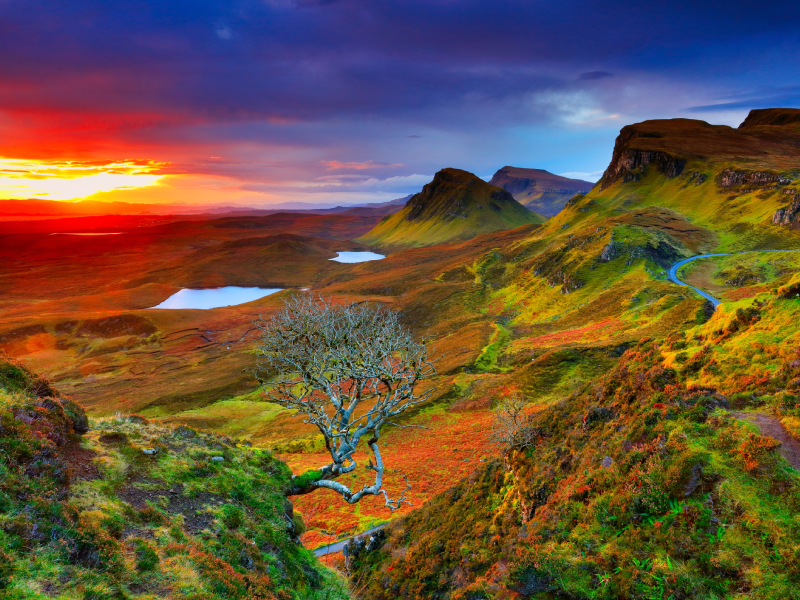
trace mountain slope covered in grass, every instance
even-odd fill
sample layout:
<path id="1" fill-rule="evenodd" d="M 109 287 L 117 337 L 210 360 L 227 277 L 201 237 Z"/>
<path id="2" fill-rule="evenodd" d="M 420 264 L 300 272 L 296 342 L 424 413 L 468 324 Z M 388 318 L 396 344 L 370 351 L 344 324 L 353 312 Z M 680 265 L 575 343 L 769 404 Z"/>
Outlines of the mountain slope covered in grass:
<path id="1" fill-rule="evenodd" d="M 0 597 L 19 600 L 54 598 L 100 600 L 172 598 L 202 600 L 347 598 L 343 585 L 295 540 L 303 526 L 283 494 L 291 475 L 287 467 L 268 452 L 234 444 L 230 439 L 181 427 L 158 426 L 138 416 L 116 417 L 89 424 L 82 407 L 62 397 L 45 381 L 11 359 L 0 357 Z"/>
<path id="2" fill-rule="evenodd" d="M 493 286 L 487 292 L 495 312 L 506 316 L 505 327 L 513 332 L 499 350 L 500 362 L 515 362 L 527 353 L 550 349 L 567 342 L 572 345 L 593 344 L 638 332 L 642 336 L 665 337 L 682 322 L 687 327 L 696 316 L 686 302 L 696 300 L 695 293 L 666 281 L 668 266 L 683 258 L 705 253 L 765 249 L 800 249 L 800 230 L 784 222 L 800 194 L 800 157 L 795 149 L 800 142 L 800 125 L 788 118 L 798 111 L 778 110 L 765 113 L 752 127 L 746 123 L 738 129 L 688 120 L 648 121 L 623 128 L 604 178 L 587 194 L 572 198 L 561 212 L 523 239 L 497 252 L 488 271 Z M 740 288 L 734 276 L 726 278 L 732 290 Z M 791 269 L 792 259 L 787 255 L 783 269 Z M 786 271 L 775 280 L 780 285 L 787 276 Z"/>
<path id="3" fill-rule="evenodd" d="M 604 178 L 587 194 L 570 199 L 564 210 L 524 238 L 486 254 L 469 266 L 496 329 L 471 371 L 496 377 L 488 403 L 515 392 L 524 395 L 536 409 L 525 425 L 536 442 L 480 467 L 449 490 L 390 526 L 379 540 L 351 547 L 347 559 L 363 598 L 503 599 L 508 598 L 799 598 L 800 526 L 796 516 L 800 507 L 800 353 L 800 267 L 795 253 L 705 259 L 705 270 L 694 264 L 693 280 L 716 282 L 724 304 L 715 312 L 692 292 L 665 280 L 667 266 L 684 257 L 720 251 L 800 248 L 800 234 L 791 214 L 800 195 L 799 110 L 753 111 L 739 129 L 687 120 L 650 121 L 623 128 Z M 608 352 L 616 347 L 622 356 L 615 368 L 600 376 L 583 369 L 591 350 Z M 552 382 L 571 382 L 559 401 L 547 394 Z M 456 403 L 478 402 L 477 393 L 468 389 Z M 457 268 L 441 275 L 442 283 L 457 280 Z M 476 433 L 475 444 L 487 444 L 486 433 Z"/>
<path id="4" fill-rule="evenodd" d="M 800 431 L 794 410 L 797 324 L 796 272 L 800 271 L 800 253 L 750 254 L 699 260 L 685 268 L 685 279 L 724 300 L 716 314 L 691 290 L 666 281 L 666 271 L 676 260 L 702 253 L 764 248 L 800 248 L 800 234 L 792 217 L 798 191 L 797 125 L 792 110 L 760 112 L 738 129 L 688 120 L 644 122 L 624 128 L 605 179 L 588 193 L 571 198 L 560 213 L 542 224 L 484 233 L 463 241 L 394 251 L 385 259 L 322 272 L 313 290 L 343 302 L 367 300 L 397 309 L 417 336 L 427 336 L 441 355 L 431 404 L 397 419 L 398 424 L 431 427 L 386 429 L 387 490 L 403 490 L 402 472 L 409 476 L 414 508 L 377 554 L 359 558 L 354 584 L 364 597 L 454 598 L 656 597 L 660 598 L 791 597 L 797 544 L 793 473 L 771 441 L 748 436 L 764 423 Z M 253 314 L 277 310 L 281 294 L 247 306 L 194 315 L 146 313 L 141 333 L 97 328 L 117 316 L 59 312 L 37 328 L 20 321 L 0 342 L 29 359 L 69 365 L 70 373 L 50 370 L 97 414 L 112 415 L 129 393 L 147 417 L 212 429 L 274 447 L 297 473 L 326 462 L 318 432 L 281 411 L 265 411 L 250 374 L 252 338 L 245 336 Z M 322 493 L 295 499 L 311 531 L 303 537 L 310 547 L 348 536 L 390 518 L 380 501 L 366 501 L 354 508 Z M 535 412 L 536 447 L 502 461 L 485 441 L 492 406 L 514 392 L 526 396 Z M 237 255 L 255 260 L 274 245 L 261 238 L 234 244 L 222 239 L 195 255 L 201 267 L 227 274 Z M 448 203 L 421 203 L 434 222 L 455 227 L 470 217 L 447 219 Z M 333 245 L 304 254 L 285 238 L 277 248 L 321 265 Z M 250 230 L 275 226 L 267 219 L 230 221 L 229 226 Z M 631 484 L 660 486 L 652 508 L 644 489 Z M 472 188 L 443 180 L 441 184 L 466 195 Z M 236 375 L 239 392 L 221 384 Z"/>
<path id="5" fill-rule="evenodd" d="M 645 339 L 624 354 L 617 367 L 569 397 L 531 416 L 523 425 L 534 442 L 511 450 L 504 460 L 487 463 L 457 485 L 391 526 L 371 545 L 354 544 L 347 550 L 354 581 L 365 582 L 360 596 L 371 599 L 406 598 L 490 599 L 501 598 L 800 598 L 800 473 L 800 444 L 790 436 L 800 417 L 800 325 L 791 317 L 800 311 L 796 281 L 773 294 L 721 312 L 706 324 L 660 341 Z M 761 369 L 747 374 L 747 364 L 757 360 Z"/>
<path id="6" fill-rule="evenodd" d="M 468 239 L 487 232 L 511 229 L 524 225 L 544 222 L 545 218 L 530 211 L 515 200 L 509 192 L 487 183 L 471 173 L 457 169 L 447 168 L 438 172 L 432 181 L 424 186 L 421 192 L 411 197 L 400 212 L 386 217 L 373 229 L 356 241 L 366 244 L 383 247 L 418 247 Z"/>
<path id="7" fill-rule="evenodd" d="M 542 169 L 523 168 L 506 166 L 497 171 L 489 182 L 510 192 L 516 200 L 534 212 L 551 218 L 562 209 L 568 200 L 578 194 L 583 194 L 589 192 L 595 184 L 586 181 L 559 176 Z"/>

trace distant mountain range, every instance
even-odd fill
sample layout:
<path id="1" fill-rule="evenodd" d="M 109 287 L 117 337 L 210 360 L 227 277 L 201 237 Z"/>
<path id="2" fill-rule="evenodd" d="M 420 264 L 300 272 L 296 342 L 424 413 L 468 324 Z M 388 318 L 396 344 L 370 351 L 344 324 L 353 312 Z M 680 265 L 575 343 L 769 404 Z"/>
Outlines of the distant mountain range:
<path id="1" fill-rule="evenodd" d="M 399 210 L 412 195 L 386 202 L 340 206 L 320 205 L 298 202 L 285 202 L 272 205 L 268 208 L 247 207 L 231 205 L 196 206 L 179 204 L 141 204 L 118 202 L 103 202 L 88 200 L 73 202 L 36 199 L 12 199 L 0 200 L 0 216 L 5 217 L 37 218 L 42 217 L 76 217 L 114 215 L 153 215 L 208 214 L 232 216 L 261 216 L 285 212 L 303 211 L 316 214 L 345 213 L 361 216 L 380 214 L 391 214 Z"/>
<path id="2" fill-rule="evenodd" d="M 516 200 L 533 211 L 548 217 L 554 216 L 564 207 L 567 201 L 576 195 L 589 192 L 595 185 L 591 182 L 559 176 L 542 169 L 524 168 L 505 166 L 496 172 L 489 183 L 502 188 L 510 192 Z"/>
<path id="3" fill-rule="evenodd" d="M 465 239 L 493 231 L 512 229 L 523 225 L 541 223 L 547 220 L 543 216 L 530 211 L 515 200 L 510 192 L 486 182 L 470 172 L 447 167 L 436 173 L 433 180 L 424 186 L 422 191 L 409 199 L 402 210 L 385 218 L 371 231 L 357 241 L 362 243 L 384 247 L 424 246 Z"/>

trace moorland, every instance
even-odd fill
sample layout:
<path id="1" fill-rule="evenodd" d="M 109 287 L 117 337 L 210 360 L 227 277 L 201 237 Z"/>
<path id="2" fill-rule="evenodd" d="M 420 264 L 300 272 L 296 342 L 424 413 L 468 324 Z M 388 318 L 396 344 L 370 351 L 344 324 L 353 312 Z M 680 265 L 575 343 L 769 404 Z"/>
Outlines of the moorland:
<path id="1" fill-rule="evenodd" d="M 800 582 L 800 447 L 800 226 L 800 110 L 754 110 L 738 129 L 685 119 L 647 121 L 622 128 L 603 178 L 587 192 L 575 194 L 551 217 L 528 211 L 511 192 L 458 169 L 446 168 L 404 206 L 321 214 L 89 216 L 0 222 L 0 347 L 5 352 L 3 450 L 22 466 L 4 485 L 1 571 L 16 597 L 186 597 L 192 580 L 209 598 L 312 597 L 321 590 L 363 598 L 796 598 Z M 326 463 L 323 436 L 291 411 L 267 402 L 254 375 L 258 317 L 269 318 L 290 295 L 311 293 L 340 302 L 367 301 L 396 311 L 416 336 L 427 337 L 439 358 L 429 401 L 405 413 L 395 426 L 381 436 L 387 490 L 398 491 L 408 476 L 410 505 L 390 513 L 376 497 L 351 506 L 326 490 L 292 498 L 291 509 L 277 503 L 287 478 Z M 248 304 L 204 310 L 151 310 L 179 289 L 230 286 L 282 288 Z M 508 397 L 525 398 L 528 443 L 503 447 L 489 443 L 497 408 Z M 349 589 L 291 539 L 313 549 L 388 522 L 381 531 L 326 559 L 349 579 Z M 29 550 L 69 537 L 81 549 L 82 536 L 119 565 L 109 576 L 78 550 L 34 558 Z M 693 291 L 668 280 L 669 266 L 692 255 L 724 254 L 689 262 L 679 276 L 722 301 L 716 309 Z M 385 259 L 354 264 L 332 262 L 338 251 L 380 251 Z M 36 505 L 9 492 L 22 486 L 43 501 Z M 49 497 L 66 512 L 45 519 Z M 161 448 L 153 461 L 140 456 L 149 446 Z M 209 574 L 225 571 L 228 583 L 217 584 Z M 118 518 L 118 536 L 101 537 Z M 75 473 L 71 483 L 58 474 L 59 469 Z M 53 535 L 53 523 L 72 533 Z M 30 530 L 48 527 L 45 538 Z"/>

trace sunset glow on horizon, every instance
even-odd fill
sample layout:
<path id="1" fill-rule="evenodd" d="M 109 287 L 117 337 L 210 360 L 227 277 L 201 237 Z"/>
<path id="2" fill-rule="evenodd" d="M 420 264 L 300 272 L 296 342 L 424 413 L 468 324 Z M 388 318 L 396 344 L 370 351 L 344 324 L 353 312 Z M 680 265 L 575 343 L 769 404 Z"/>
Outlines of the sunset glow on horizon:
<path id="1" fill-rule="evenodd" d="M 157 184 L 165 174 L 153 174 L 167 164 L 148 161 L 81 162 L 77 161 L 33 161 L 9 158 L 0 158 L 0 198 L 17 199 L 32 198 L 63 201 L 83 199 L 98 193 L 152 186 Z"/>
<path id="2" fill-rule="evenodd" d="M 268 206 L 278 204 L 345 205 L 389 201 L 417 192 L 443 167 L 457 167 L 487 178 L 505 165 L 533 168 L 594 182 L 609 163 L 612 145 L 622 125 L 657 118 L 691 118 L 737 127 L 751 108 L 800 106 L 800 91 L 787 83 L 785 65 L 795 64 L 800 53 L 792 13 L 799 10 L 783 2 L 753 11 L 748 3 L 728 2 L 725 9 L 681 0 L 667 15 L 657 3 L 632 10 L 596 2 L 498 0 L 494 2 L 356 2 L 345 0 L 270 0 L 263 2 L 146 3 L 139 5 L 56 1 L 47 5 L 33 2 L 0 2 L 0 157 L 0 199 L 98 200 L 134 203 Z M 734 78 L 729 67 L 732 61 L 748 66 Z"/>

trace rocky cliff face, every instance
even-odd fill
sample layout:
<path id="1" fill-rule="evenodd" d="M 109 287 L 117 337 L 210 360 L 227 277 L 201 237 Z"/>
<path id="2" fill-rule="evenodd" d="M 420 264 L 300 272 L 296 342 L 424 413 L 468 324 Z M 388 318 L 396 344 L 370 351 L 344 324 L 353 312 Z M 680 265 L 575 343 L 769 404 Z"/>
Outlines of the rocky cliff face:
<path id="1" fill-rule="evenodd" d="M 605 189 L 621 179 L 625 183 L 633 181 L 639 181 L 646 171 L 649 165 L 655 165 L 659 171 L 669 179 L 679 176 L 682 172 L 687 160 L 660 150 L 646 150 L 629 147 L 629 143 L 634 139 L 643 137 L 656 138 L 662 137 L 659 133 L 640 131 L 633 126 L 627 126 L 622 129 L 615 143 L 612 159 L 601 180 L 601 189 Z"/>
<path id="2" fill-rule="evenodd" d="M 782 185 L 789 185 L 793 180 L 778 173 L 770 171 L 755 171 L 739 170 L 728 168 L 722 171 L 718 178 L 718 182 L 721 187 L 725 188 L 737 185 L 751 185 L 757 187 L 761 187 L 773 184 Z"/>
<path id="3" fill-rule="evenodd" d="M 791 204 L 776 211 L 772 219 L 772 223 L 776 225 L 786 226 L 795 229 L 800 228 L 800 194 L 796 194 Z"/>

